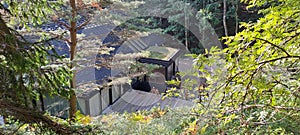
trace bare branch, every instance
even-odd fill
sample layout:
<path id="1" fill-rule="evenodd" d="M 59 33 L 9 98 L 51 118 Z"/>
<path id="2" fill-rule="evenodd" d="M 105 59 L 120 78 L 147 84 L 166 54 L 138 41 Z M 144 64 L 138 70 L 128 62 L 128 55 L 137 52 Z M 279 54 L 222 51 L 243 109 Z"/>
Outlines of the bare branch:
<path id="1" fill-rule="evenodd" d="M 87 25 L 91 20 L 92 19 L 89 19 L 87 20 L 81 24 L 79 24 L 81 25 L 77 27 L 76 30 L 78 30 Z"/>
<path id="2" fill-rule="evenodd" d="M 63 22 L 56 19 L 53 19 L 54 22 L 58 24 L 63 25 L 65 27 L 67 28 L 65 29 L 70 29 L 70 26 L 66 23 Z"/>

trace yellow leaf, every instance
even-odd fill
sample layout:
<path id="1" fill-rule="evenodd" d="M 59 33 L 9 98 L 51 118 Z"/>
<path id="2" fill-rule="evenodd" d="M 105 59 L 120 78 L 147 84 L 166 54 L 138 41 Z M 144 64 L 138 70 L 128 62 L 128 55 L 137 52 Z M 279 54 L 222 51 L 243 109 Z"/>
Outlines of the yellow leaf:
<path id="1" fill-rule="evenodd" d="M 203 127 L 201 129 L 200 133 L 203 134 L 205 133 L 206 129 L 208 126 L 208 124 Z"/>
<path id="2" fill-rule="evenodd" d="M 139 114 L 135 114 L 134 112 L 132 119 L 132 120 L 137 121 L 139 121 L 143 119 L 143 116 Z"/>

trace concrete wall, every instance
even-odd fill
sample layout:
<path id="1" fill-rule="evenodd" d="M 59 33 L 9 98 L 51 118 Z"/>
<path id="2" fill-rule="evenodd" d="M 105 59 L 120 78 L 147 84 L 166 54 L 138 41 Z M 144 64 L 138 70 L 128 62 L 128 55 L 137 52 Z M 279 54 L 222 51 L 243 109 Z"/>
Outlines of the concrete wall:
<path id="1" fill-rule="evenodd" d="M 78 104 L 80 109 L 83 114 L 92 116 L 96 116 L 101 114 L 104 109 L 105 109 L 112 104 L 109 103 L 113 103 L 116 101 L 126 92 L 131 88 L 131 86 L 127 84 L 118 85 L 114 85 L 110 88 L 105 88 L 100 91 L 92 90 L 79 95 L 78 98 Z"/>

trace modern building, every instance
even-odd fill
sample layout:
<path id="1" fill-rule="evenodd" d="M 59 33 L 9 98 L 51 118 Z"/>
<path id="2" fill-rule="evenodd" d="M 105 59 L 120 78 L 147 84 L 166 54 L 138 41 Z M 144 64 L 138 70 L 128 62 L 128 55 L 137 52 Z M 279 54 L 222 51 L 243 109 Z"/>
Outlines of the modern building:
<path id="1" fill-rule="evenodd" d="M 112 46 L 110 46 L 116 49 L 109 55 L 105 55 L 89 54 L 93 57 L 88 57 L 92 61 L 87 64 L 93 65 L 98 62 L 95 58 L 100 57 L 109 57 L 119 53 L 122 54 L 137 53 L 143 51 L 149 51 L 151 55 L 147 58 L 141 58 L 136 60 L 138 63 L 159 65 L 159 68 L 154 70 L 153 74 L 140 76 L 138 77 L 132 78 L 132 84 L 115 84 L 108 87 L 104 87 L 100 89 L 92 87 L 85 91 L 77 94 L 78 102 L 78 108 L 84 115 L 96 116 L 101 114 L 106 110 L 110 110 L 107 108 L 115 108 L 116 104 L 123 104 L 122 99 L 127 99 L 122 97 L 131 94 L 137 93 L 136 96 L 140 95 L 149 96 L 150 99 L 159 97 L 159 96 L 144 92 L 149 92 L 154 88 L 160 93 L 164 93 L 167 88 L 165 81 L 170 81 L 178 70 L 179 58 L 186 53 L 185 47 L 179 46 L 179 42 L 167 36 L 168 37 L 158 34 L 150 34 L 147 36 L 129 39 L 121 44 Z M 77 84 L 91 82 L 96 82 L 90 85 L 103 85 L 110 82 L 110 77 L 116 77 L 123 73 L 111 68 L 103 67 L 98 69 L 94 67 L 89 67 L 78 71 L 76 78 Z M 112 43 L 118 43 L 120 38 L 112 33 L 111 32 L 116 26 L 106 24 L 108 25 L 90 25 L 79 31 L 87 36 L 105 37 L 107 38 L 102 39 L 103 44 Z M 68 101 L 57 97 L 48 97 L 43 100 L 43 109 L 49 112 L 53 115 L 56 115 L 62 117 L 67 117 Z M 59 55 L 64 55 L 69 58 L 68 46 L 66 42 L 60 41 L 52 41 Z M 124 105 L 125 109 L 130 109 L 128 105 Z M 155 105 L 156 104 L 151 104 L 148 108 Z M 133 109 L 134 110 L 138 110 L 143 108 Z M 145 91 L 139 92 L 135 90 Z M 176 102 L 180 100 L 174 99 Z M 110 109 L 117 111 L 116 109 Z M 176 105 L 172 107 L 178 106 Z"/>
<path id="2" fill-rule="evenodd" d="M 160 100 L 154 103 L 150 103 L 149 101 L 155 101 L 152 99 L 161 99 L 161 96 L 150 93 L 151 89 L 155 88 L 159 92 L 157 94 L 165 93 L 167 88 L 166 82 L 172 79 L 175 75 L 178 70 L 178 66 L 176 65 L 177 59 L 185 53 L 178 48 L 174 48 L 161 44 L 154 44 L 150 45 L 145 42 L 150 40 L 146 37 L 141 38 L 137 38 L 126 41 L 121 45 L 115 53 L 120 53 L 124 54 L 131 53 L 137 53 L 143 51 L 150 51 L 150 56 L 146 58 L 140 58 L 136 60 L 136 62 L 146 64 L 151 64 L 158 65 L 158 68 L 154 70 L 152 74 L 148 75 L 143 75 L 136 77 L 132 78 L 132 81 L 129 85 L 128 83 L 122 84 L 118 84 L 103 88 L 99 91 L 95 90 L 86 91 L 78 96 L 78 100 L 83 113 L 87 115 L 96 116 L 104 112 L 120 112 L 145 109 L 149 110 L 150 108 L 155 106 L 159 103 L 165 107 L 164 104 L 167 105 L 167 102 L 175 102 L 176 104 L 170 107 L 177 107 L 181 104 L 176 102 L 180 99 L 173 98 L 169 100 L 164 101 Z M 116 77 L 120 74 L 124 73 L 126 71 L 117 71 L 117 68 L 102 68 L 95 73 L 98 81 L 98 84 L 104 84 L 110 82 L 104 78 L 108 77 Z M 152 35 L 149 37 L 160 41 L 163 41 L 163 37 L 159 35 Z M 141 107 L 140 104 L 136 104 L 136 103 L 150 104 L 146 107 Z M 141 100 L 132 100 L 128 99 L 130 97 Z M 105 73 L 100 76 L 96 75 L 101 73 Z M 127 102 L 127 99 L 130 100 L 130 102 Z M 135 104 L 134 107 L 130 105 Z M 156 36 L 156 38 L 152 37 Z"/>

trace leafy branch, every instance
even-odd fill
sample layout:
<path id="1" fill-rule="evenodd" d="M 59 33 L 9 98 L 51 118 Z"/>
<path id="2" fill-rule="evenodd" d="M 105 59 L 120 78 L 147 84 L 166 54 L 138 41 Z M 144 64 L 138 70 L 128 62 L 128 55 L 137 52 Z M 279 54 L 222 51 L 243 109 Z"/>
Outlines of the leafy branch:
<path id="1" fill-rule="evenodd" d="M 273 62 L 284 59 L 300 59 L 300 56 L 293 56 L 289 55 L 291 56 L 285 56 L 281 57 L 268 60 L 257 63 L 261 65 L 261 64 L 265 64 L 268 63 Z"/>
<path id="2" fill-rule="evenodd" d="M 257 39 L 265 42 L 273 46 L 274 47 L 278 48 L 279 49 L 284 52 L 287 56 L 290 56 L 290 54 L 283 48 L 267 40 L 260 38 L 256 37 L 255 39 Z"/>
<path id="3" fill-rule="evenodd" d="M 260 104 L 256 104 L 254 105 L 244 105 L 244 106 L 237 109 L 229 110 L 226 111 L 225 114 L 235 113 L 240 112 L 244 110 L 258 108 L 270 108 L 282 110 L 291 111 L 298 111 L 299 113 L 300 109 L 299 107 L 295 107 L 281 106 L 272 106 Z"/>

